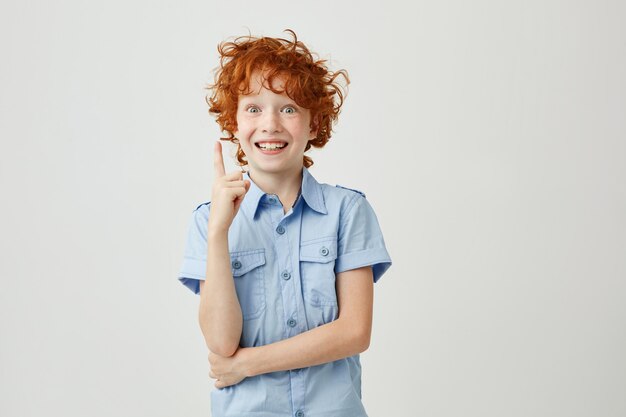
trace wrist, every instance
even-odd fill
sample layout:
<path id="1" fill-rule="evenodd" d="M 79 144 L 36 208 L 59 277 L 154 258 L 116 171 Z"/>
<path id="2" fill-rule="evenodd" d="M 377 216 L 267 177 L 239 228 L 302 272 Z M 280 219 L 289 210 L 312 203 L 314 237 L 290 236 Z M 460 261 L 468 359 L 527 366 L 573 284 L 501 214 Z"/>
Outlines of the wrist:
<path id="1" fill-rule="evenodd" d="M 252 377 L 257 375 L 257 367 L 256 365 L 258 349 L 252 347 L 249 348 L 241 348 L 241 364 L 243 369 L 243 373 L 248 377 Z"/>
<path id="2" fill-rule="evenodd" d="M 207 238 L 210 240 L 216 240 L 221 241 L 228 238 L 228 232 L 229 228 L 217 227 L 214 226 L 210 224 L 208 225 Z"/>

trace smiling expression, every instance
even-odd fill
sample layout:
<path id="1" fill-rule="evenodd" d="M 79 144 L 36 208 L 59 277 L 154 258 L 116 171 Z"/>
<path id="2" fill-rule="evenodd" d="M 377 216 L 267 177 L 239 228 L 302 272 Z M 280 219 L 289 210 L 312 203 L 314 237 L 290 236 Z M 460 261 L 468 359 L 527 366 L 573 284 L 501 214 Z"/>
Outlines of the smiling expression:
<path id="1" fill-rule="evenodd" d="M 233 132 L 246 156 L 252 172 L 263 171 L 276 173 L 281 172 L 292 172 L 302 169 L 304 150 L 309 140 L 315 138 L 316 132 L 310 128 L 310 111 L 297 105 L 295 101 L 288 97 L 286 93 L 277 94 L 263 86 L 260 74 L 257 70 L 253 75 L 250 82 L 250 94 L 239 96 L 237 112 L 237 130 Z M 277 77 L 274 81 L 273 87 L 279 91 L 284 89 L 283 80 Z"/>

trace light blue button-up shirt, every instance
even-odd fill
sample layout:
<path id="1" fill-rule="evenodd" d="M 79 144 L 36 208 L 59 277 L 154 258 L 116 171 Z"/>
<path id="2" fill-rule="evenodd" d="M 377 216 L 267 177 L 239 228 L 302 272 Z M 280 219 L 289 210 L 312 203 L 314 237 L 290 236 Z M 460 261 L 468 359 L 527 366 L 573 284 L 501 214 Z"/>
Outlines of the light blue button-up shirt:
<path id="1" fill-rule="evenodd" d="M 338 306 L 335 285 L 335 274 L 364 266 L 372 265 L 374 283 L 388 270 L 391 262 L 376 215 L 362 192 L 338 186 L 318 183 L 304 166 L 299 197 L 286 215 L 277 195 L 264 193 L 246 173 L 243 177 L 252 183 L 228 232 L 231 269 L 244 320 L 240 347 L 262 346 L 285 339 L 338 319 Z M 359 354 L 312 367 L 268 373 L 246 378 L 238 384 L 211 391 L 211 408 L 213 417 L 362 417 L 367 416 L 361 400 L 361 366 Z M 207 231 L 210 201 L 195 208 L 190 220 L 184 258 L 178 279 L 195 293 L 199 294 L 199 280 L 205 280 L 207 248 Z"/>

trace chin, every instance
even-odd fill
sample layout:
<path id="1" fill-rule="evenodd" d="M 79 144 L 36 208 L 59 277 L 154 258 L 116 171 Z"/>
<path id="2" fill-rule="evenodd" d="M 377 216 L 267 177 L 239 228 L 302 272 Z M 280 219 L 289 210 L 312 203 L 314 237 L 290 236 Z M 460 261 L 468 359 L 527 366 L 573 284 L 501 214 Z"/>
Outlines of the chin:
<path id="1" fill-rule="evenodd" d="M 259 165 L 250 165 L 250 170 L 253 172 L 278 173 L 282 173 L 289 172 L 291 168 L 282 164 L 261 164 Z"/>

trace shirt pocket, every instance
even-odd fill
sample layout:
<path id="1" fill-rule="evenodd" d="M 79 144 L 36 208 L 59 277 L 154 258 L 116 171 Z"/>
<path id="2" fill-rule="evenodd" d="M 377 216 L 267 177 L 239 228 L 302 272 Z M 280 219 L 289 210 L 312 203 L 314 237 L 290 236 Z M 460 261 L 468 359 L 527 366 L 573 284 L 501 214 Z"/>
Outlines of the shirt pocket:
<path id="1" fill-rule="evenodd" d="M 328 306 L 337 306 L 337 301 L 335 285 L 335 275 L 334 268 L 337 255 L 337 237 L 328 237 L 309 240 L 300 244 L 300 270 L 304 297 L 309 304 L 319 307 Z"/>
<path id="2" fill-rule="evenodd" d="M 241 308 L 243 321 L 258 318 L 262 315 L 265 310 L 266 302 L 264 276 L 266 259 L 264 249 L 230 252 L 232 274 L 235 284 L 236 291 Z"/>

